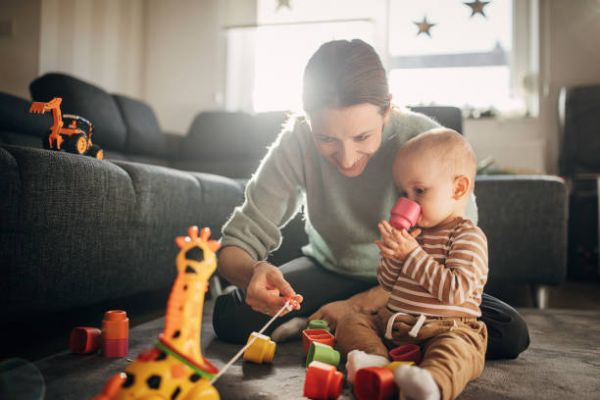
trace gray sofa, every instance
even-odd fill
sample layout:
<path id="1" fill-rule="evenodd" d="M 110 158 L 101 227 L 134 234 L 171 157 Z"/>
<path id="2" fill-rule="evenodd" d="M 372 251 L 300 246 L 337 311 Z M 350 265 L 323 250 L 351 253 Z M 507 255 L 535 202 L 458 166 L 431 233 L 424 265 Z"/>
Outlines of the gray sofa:
<path id="1" fill-rule="evenodd" d="M 49 74 L 33 82 L 30 89 L 35 100 L 46 101 L 55 96 L 63 97 L 63 112 L 83 115 L 94 123 L 96 141 L 106 150 L 106 160 L 39 149 L 42 138 L 51 124 L 46 116 L 27 114 L 29 101 L 0 93 L 0 296 L 1 312 L 7 322 L 35 318 L 72 309 L 82 309 L 107 301 L 117 304 L 120 298 L 168 289 L 174 276 L 175 236 L 182 234 L 192 224 L 210 227 L 217 238 L 219 229 L 235 207 L 243 201 L 243 180 L 251 174 L 285 119 L 285 113 L 272 113 L 253 116 L 241 113 L 205 112 L 197 115 L 185 137 L 162 133 L 152 109 L 140 101 L 107 93 L 102 89 L 65 75 Z M 490 239 L 490 282 L 508 282 L 543 286 L 561 284 L 566 274 L 566 241 L 567 201 L 565 185 L 559 178 L 544 176 L 480 176 L 476 185 L 481 225 Z M 284 229 L 284 245 L 272 256 L 273 263 L 280 264 L 300 254 L 300 248 L 307 240 L 298 217 Z M 164 307 L 164 297 L 148 306 L 161 311 Z M 443 124 L 455 124 L 442 114 L 432 113 Z M 539 291 L 540 306 L 544 303 L 544 291 Z"/>

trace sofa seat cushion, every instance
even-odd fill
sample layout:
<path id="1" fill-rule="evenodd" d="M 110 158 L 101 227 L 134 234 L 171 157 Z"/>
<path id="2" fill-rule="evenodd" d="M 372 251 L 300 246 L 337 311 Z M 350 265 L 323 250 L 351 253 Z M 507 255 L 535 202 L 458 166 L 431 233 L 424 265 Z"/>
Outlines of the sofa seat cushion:
<path id="1" fill-rule="evenodd" d="M 30 91 L 33 99 L 37 101 L 49 101 L 56 96 L 63 99 L 61 109 L 63 114 L 74 114 L 88 119 L 93 125 L 93 141 L 107 150 L 124 151 L 126 138 L 127 130 L 116 103 L 113 97 L 103 89 L 68 75 L 57 73 L 48 73 L 34 80 L 30 85 Z"/>

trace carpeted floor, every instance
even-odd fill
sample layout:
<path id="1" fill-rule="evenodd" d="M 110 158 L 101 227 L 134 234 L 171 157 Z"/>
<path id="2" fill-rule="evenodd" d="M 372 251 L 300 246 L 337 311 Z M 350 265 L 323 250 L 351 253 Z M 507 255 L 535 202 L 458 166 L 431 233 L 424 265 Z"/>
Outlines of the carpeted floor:
<path id="1" fill-rule="evenodd" d="M 520 309 L 529 324 L 532 342 L 530 348 L 518 360 L 488 362 L 483 375 L 469 386 L 459 399 L 600 399 L 600 310 L 581 311 Z M 301 343 L 297 341 L 278 345 L 273 365 L 246 364 L 239 360 L 216 384 L 222 399 L 237 400 L 298 399 L 302 398 L 305 369 Z M 108 360 L 98 355 L 86 356 L 71 355 L 65 352 L 35 363 L 45 379 L 46 399 L 80 399 L 89 398 L 100 391 L 106 378 L 124 368 L 128 362 L 124 359 Z M 242 347 L 219 342 L 215 337 L 210 324 L 211 304 L 207 304 L 204 318 L 203 339 L 204 355 L 220 368 Z M 163 319 L 158 319 L 139 326 L 132 330 L 130 338 L 130 355 L 134 358 L 140 350 L 150 345 L 162 329 Z M 344 398 L 352 398 L 350 389 L 346 388 Z"/>

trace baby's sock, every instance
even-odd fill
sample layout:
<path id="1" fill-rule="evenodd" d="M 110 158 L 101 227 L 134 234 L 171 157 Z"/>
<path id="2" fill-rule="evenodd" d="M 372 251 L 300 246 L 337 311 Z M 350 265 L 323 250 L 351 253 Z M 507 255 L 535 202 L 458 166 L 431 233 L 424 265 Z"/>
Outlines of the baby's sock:
<path id="1" fill-rule="evenodd" d="M 430 373 L 426 370 L 416 366 L 402 365 L 394 370 L 394 380 L 400 389 L 402 396 L 401 398 L 408 398 L 412 400 L 439 400 L 441 396 L 438 386 Z"/>
<path id="2" fill-rule="evenodd" d="M 302 332 L 307 326 L 307 318 L 296 317 L 291 319 L 280 326 L 273 331 L 271 335 L 271 339 L 276 342 L 282 342 L 294 338 L 300 337 Z"/>
<path id="3" fill-rule="evenodd" d="M 368 354 L 363 351 L 359 350 L 353 350 L 348 353 L 346 366 L 348 382 L 354 383 L 356 372 L 360 369 L 370 367 L 381 367 L 386 366 L 391 362 L 386 358 L 379 355 L 374 355 Z"/>

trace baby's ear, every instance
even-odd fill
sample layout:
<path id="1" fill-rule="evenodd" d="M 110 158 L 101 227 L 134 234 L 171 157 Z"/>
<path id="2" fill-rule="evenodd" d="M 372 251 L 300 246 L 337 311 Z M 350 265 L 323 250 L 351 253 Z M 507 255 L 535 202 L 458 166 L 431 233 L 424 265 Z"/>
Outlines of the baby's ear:
<path id="1" fill-rule="evenodd" d="M 455 200 L 459 200 L 469 193 L 471 186 L 471 179 L 465 175 L 461 175 L 454 178 L 453 193 L 453 197 Z"/>

